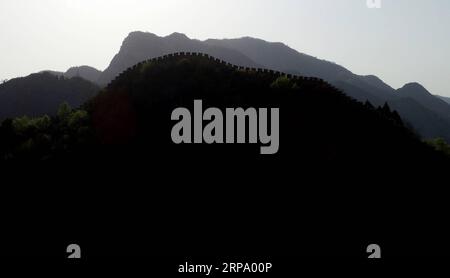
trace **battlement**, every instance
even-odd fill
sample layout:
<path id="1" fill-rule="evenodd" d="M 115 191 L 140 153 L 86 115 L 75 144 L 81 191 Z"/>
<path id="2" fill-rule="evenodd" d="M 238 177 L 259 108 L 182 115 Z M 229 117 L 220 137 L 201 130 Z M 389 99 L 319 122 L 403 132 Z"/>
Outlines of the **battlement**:
<path id="1" fill-rule="evenodd" d="M 317 82 L 329 87 L 333 88 L 335 87 L 326 82 L 322 79 L 314 77 L 308 77 L 297 75 L 285 73 L 278 71 L 270 69 L 264 68 L 259 68 L 247 67 L 239 65 L 235 65 L 227 61 L 222 60 L 205 53 L 195 52 L 176 52 L 174 53 L 166 54 L 162 56 L 152 58 L 138 63 L 129 68 L 120 74 L 105 87 L 108 88 L 114 83 L 124 74 L 126 74 L 142 66 L 147 63 L 153 63 L 176 58 L 201 57 L 205 58 L 220 64 L 231 68 L 237 71 L 251 72 L 253 73 L 273 75 L 275 77 L 279 77 L 284 76 L 290 79 L 302 82 Z"/>

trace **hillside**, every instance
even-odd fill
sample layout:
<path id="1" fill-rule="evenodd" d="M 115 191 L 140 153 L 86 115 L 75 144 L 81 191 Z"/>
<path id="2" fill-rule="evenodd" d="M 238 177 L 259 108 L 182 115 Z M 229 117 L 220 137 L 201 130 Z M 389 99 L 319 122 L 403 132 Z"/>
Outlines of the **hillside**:
<path id="1" fill-rule="evenodd" d="M 193 55 L 171 56 L 161 60 L 154 59 L 129 69 L 109 84 L 105 90 L 91 103 L 94 126 L 100 136 L 102 142 L 126 144 L 128 142 L 145 142 L 144 146 L 158 146 L 158 150 L 152 150 L 152 157 L 165 156 L 171 154 L 179 157 L 184 150 L 189 153 L 194 150 L 197 156 L 209 153 L 214 147 L 206 147 L 174 146 L 167 137 L 170 133 L 173 123 L 170 119 L 170 112 L 177 107 L 192 107 L 194 99 L 202 99 L 207 105 L 224 109 L 228 107 L 279 107 L 283 116 L 281 122 L 283 140 L 278 157 L 297 157 L 298 162 L 314 161 L 343 162 L 364 161 L 371 164 L 389 158 L 386 163 L 408 164 L 413 163 L 422 164 L 426 161 L 440 160 L 439 155 L 415 138 L 403 124 L 397 114 L 388 108 L 376 109 L 353 100 L 324 81 L 294 76 L 290 79 L 284 79 L 274 72 L 255 71 L 232 66 L 209 57 Z M 220 147 L 216 148 L 227 153 L 227 157 L 236 152 L 251 154 L 256 150 L 252 147 Z"/>
<path id="2" fill-rule="evenodd" d="M 410 83 L 405 85 L 401 88 L 397 90 L 397 92 L 401 98 L 411 98 L 415 100 L 431 111 L 433 111 L 440 115 L 450 123 L 450 105 L 445 101 L 434 96 L 421 85 L 417 83 Z"/>
<path id="3" fill-rule="evenodd" d="M 48 71 L 43 73 L 33 74 L 26 77 L 13 79 L 0 85 L 0 119 L 25 115 L 32 116 L 40 116 L 45 114 L 54 115 L 61 104 L 65 101 L 73 107 L 78 107 L 92 97 L 99 91 L 99 87 L 90 82 L 80 78 L 76 78 L 68 79 L 56 76 Z"/>
<path id="4" fill-rule="evenodd" d="M 105 85 L 129 67 L 141 61 L 175 52 L 197 52 L 206 53 L 237 65 L 251 67 L 260 67 L 298 75 L 322 78 L 342 90 L 351 97 L 363 102 L 367 100 L 377 106 L 382 105 L 386 102 L 391 102 L 396 104 L 398 112 L 406 122 L 417 130 L 421 131 L 424 124 L 429 126 L 428 132 L 420 135 L 425 138 L 445 137 L 450 143 L 450 138 L 447 137 L 448 129 L 442 127 L 450 124 L 449 115 L 443 107 L 438 107 L 433 104 L 438 99 L 434 97 L 420 97 L 425 103 L 420 102 L 421 107 L 409 106 L 410 102 L 406 100 L 404 104 L 399 104 L 404 98 L 394 89 L 377 77 L 372 75 L 364 76 L 358 75 L 339 65 L 301 53 L 281 43 L 274 43 L 248 37 L 237 39 L 228 39 L 220 40 L 212 39 L 204 41 L 193 40 L 182 34 L 176 33 L 166 37 L 160 37 L 151 33 L 133 32 L 125 39 L 119 52 L 114 58 L 108 68 L 104 71 L 99 80 L 99 84 Z M 444 118 L 445 124 L 436 124 L 430 120 L 436 116 Z"/>
<path id="5" fill-rule="evenodd" d="M 418 134 L 419 134 L 424 138 L 434 138 L 439 137 L 444 138 L 448 143 L 450 140 L 450 124 L 447 120 L 443 118 L 438 114 L 432 112 L 415 99 L 411 97 L 405 97 L 400 100 L 391 101 L 390 104 L 392 108 L 398 111 L 402 111 L 402 116 L 406 118 L 415 123 L 411 128 Z M 436 133 L 436 129 L 440 131 L 439 133 Z"/>

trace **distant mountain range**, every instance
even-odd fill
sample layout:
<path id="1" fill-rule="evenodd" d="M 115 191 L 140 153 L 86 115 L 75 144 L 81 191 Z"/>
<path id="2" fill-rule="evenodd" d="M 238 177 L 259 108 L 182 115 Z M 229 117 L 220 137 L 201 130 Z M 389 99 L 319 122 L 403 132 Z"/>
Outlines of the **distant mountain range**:
<path id="1" fill-rule="evenodd" d="M 160 37 L 154 34 L 139 32 L 132 32 L 124 41 L 119 53 L 115 56 L 109 66 L 102 74 L 98 84 L 105 85 L 127 68 L 141 61 L 170 53 L 184 51 L 207 53 L 234 64 L 252 67 L 261 67 L 298 75 L 318 77 L 324 79 L 342 90 L 348 95 L 358 100 L 363 101 L 369 100 L 372 104 L 378 106 L 388 102 L 417 133 L 426 138 L 444 137 L 450 143 L 450 105 L 443 100 L 432 95 L 420 85 L 416 83 L 408 84 L 397 91 L 372 74 L 367 76 L 356 75 L 342 66 L 301 53 L 281 43 L 273 43 L 258 39 L 247 37 L 236 39 L 217 40 L 213 39 L 203 41 L 193 40 L 182 34 L 175 33 L 166 37 Z"/>
<path id="2" fill-rule="evenodd" d="M 374 75 L 363 76 L 355 74 L 340 65 L 301 53 L 281 43 L 273 43 L 249 37 L 219 40 L 213 39 L 202 41 L 188 38 L 185 34 L 175 33 L 165 37 L 161 37 L 151 33 L 137 32 L 132 32 L 125 39 L 119 51 L 114 57 L 108 67 L 102 72 L 89 67 L 72 68 L 65 73 L 58 73 L 68 77 L 78 76 L 96 83 L 103 87 L 125 70 L 130 67 L 142 61 L 174 52 L 199 52 L 206 53 L 234 64 L 243 66 L 267 68 L 297 75 L 318 77 L 327 81 L 343 91 L 348 95 L 363 102 L 367 100 L 376 106 L 382 105 L 387 101 L 392 108 L 396 109 L 404 120 L 419 134 L 425 138 L 443 137 L 450 143 L 450 106 L 448 99 L 434 96 L 419 84 L 415 83 L 408 84 L 398 90 L 394 89 Z"/>
<path id="3" fill-rule="evenodd" d="M 66 78 L 80 77 L 86 80 L 90 81 L 94 83 L 98 83 L 98 81 L 102 72 L 92 67 L 88 66 L 80 66 L 78 67 L 72 67 L 65 72 L 61 72 L 49 70 L 43 71 L 41 72 L 45 72 L 50 73 L 57 76 L 63 76 Z"/>
<path id="4" fill-rule="evenodd" d="M 45 114 L 54 115 L 61 104 L 66 102 L 73 107 L 78 107 L 89 99 L 96 95 L 100 89 L 97 85 L 84 79 L 75 77 L 70 79 L 55 75 L 56 73 L 43 72 L 20 78 L 16 78 L 0 85 L 0 120 L 8 117 L 29 116 L 39 116 Z"/>

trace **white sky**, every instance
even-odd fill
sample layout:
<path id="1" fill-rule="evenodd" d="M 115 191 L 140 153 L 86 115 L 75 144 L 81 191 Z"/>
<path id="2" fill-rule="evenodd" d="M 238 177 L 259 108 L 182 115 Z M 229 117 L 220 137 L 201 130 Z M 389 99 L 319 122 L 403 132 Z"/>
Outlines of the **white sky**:
<path id="1" fill-rule="evenodd" d="M 219 38 L 232 38 L 246 36 L 258 37 L 270 41 L 281 41 L 301 52 L 338 63 L 358 74 L 375 74 L 397 89 L 407 82 L 417 81 L 426 86 L 432 93 L 450 96 L 450 0 L 382 0 L 382 9 L 368 9 L 365 0 L 0 0 L 0 79 L 22 76 L 45 69 L 64 71 L 75 65 L 90 65 L 102 70 L 106 68 L 113 57 L 118 51 L 124 38 L 132 31 L 147 31 L 160 35 L 167 35 L 177 31 L 196 39 Z"/>

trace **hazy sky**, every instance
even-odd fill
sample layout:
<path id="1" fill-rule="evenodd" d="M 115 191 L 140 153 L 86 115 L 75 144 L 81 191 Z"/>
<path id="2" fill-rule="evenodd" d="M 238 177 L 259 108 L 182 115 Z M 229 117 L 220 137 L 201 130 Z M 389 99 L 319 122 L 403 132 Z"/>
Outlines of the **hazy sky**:
<path id="1" fill-rule="evenodd" d="M 450 0 L 381 0 L 383 6 L 379 9 L 368 9 L 365 0 L 0 0 L 0 79 L 22 76 L 45 69 L 64 71 L 74 65 L 90 65 L 102 70 L 106 68 L 128 33 L 135 30 L 152 32 L 158 35 L 167 35 L 177 31 L 196 39 L 219 38 L 232 38 L 246 36 L 258 37 L 270 41 L 281 41 L 301 52 L 338 63 L 358 74 L 375 74 L 397 89 L 407 82 L 418 81 L 435 94 L 450 95 Z"/>

